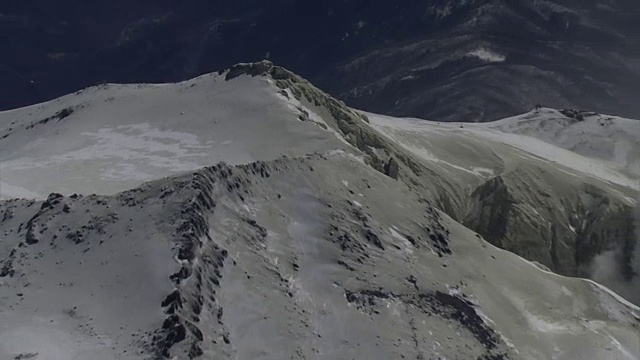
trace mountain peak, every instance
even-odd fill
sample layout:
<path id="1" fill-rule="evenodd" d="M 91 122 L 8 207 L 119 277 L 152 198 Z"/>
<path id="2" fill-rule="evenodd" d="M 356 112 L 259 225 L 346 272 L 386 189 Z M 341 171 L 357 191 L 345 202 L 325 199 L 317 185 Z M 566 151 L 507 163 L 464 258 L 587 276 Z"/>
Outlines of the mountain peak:
<path id="1" fill-rule="evenodd" d="M 633 145 L 640 122 L 579 112 L 541 108 L 514 118 L 483 124 L 442 123 L 365 113 L 352 109 L 303 78 L 268 61 L 241 64 L 180 83 L 105 85 L 89 88 L 45 103 L 0 113 L 1 195 L 33 199 L 0 201 L 0 228 L 6 235 L 0 243 L 0 298 L 11 311 L 1 313 L 0 358 L 55 351 L 60 358 L 91 357 L 96 359 L 203 358 L 289 358 L 293 354 L 339 358 L 457 357 L 516 358 L 523 356 L 582 358 L 637 353 L 638 308 L 597 284 L 563 277 L 541 270 L 598 280 L 633 302 L 638 302 L 634 223 L 639 185 L 632 175 L 633 161 L 612 162 L 624 149 L 612 152 L 597 131 L 608 131 Z M 48 338 L 73 339 L 77 347 L 45 343 Z M 51 321 L 47 327 L 33 321 L 35 315 Z M 46 305 L 38 294 L 48 294 Z"/>

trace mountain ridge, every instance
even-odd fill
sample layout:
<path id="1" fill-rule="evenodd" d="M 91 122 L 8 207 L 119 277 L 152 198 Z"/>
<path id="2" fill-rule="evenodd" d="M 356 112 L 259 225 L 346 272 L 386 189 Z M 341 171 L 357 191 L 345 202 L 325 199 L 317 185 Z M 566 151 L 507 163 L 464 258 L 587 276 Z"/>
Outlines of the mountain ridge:
<path id="1" fill-rule="evenodd" d="M 375 357 L 463 356 L 505 358 L 549 357 L 597 359 L 611 355 L 632 358 L 638 348 L 639 308 L 591 282 L 541 271 L 545 266 L 566 275 L 596 278 L 633 302 L 635 293 L 623 293 L 635 279 L 620 281 L 625 265 L 634 269 L 633 258 L 614 258 L 616 271 L 603 277 L 592 264 L 610 261 L 608 252 L 625 245 L 630 252 L 638 249 L 632 232 L 639 184 L 632 182 L 632 162 L 616 162 L 605 143 L 595 157 L 582 145 L 573 151 L 549 144 L 542 149 L 530 148 L 519 132 L 534 134 L 547 117 L 560 117 L 569 124 L 574 119 L 548 108 L 505 122 L 525 125 L 440 123 L 388 117 L 354 110 L 290 71 L 267 62 L 243 64 L 181 83 L 162 85 L 108 85 L 92 88 L 40 105 L 0 113 L 0 148 L 3 182 L 32 191 L 55 192 L 44 201 L 2 200 L 2 270 L 0 290 L 7 311 L 0 313 L 0 354 L 54 353 L 68 357 L 90 353 L 98 359 L 198 358 Z M 503 194 L 509 199 L 503 212 L 493 212 L 495 223 L 507 222 L 501 235 L 484 231 L 481 209 Z M 638 122 L 613 119 L 608 127 L 635 134 Z M 79 339 L 82 345 L 63 348 L 38 338 Z M 135 319 L 107 319 L 97 307 L 113 309 L 109 314 L 140 313 Z M 148 287 L 144 297 L 132 296 L 140 279 L 125 273 L 139 273 Z M 55 325 L 43 326 L 19 315 L 35 312 Z M 37 294 L 48 294 L 57 300 L 41 306 Z M 53 169 L 66 172 L 61 180 L 46 174 Z M 601 117 L 584 120 L 598 131 Z M 87 275 L 101 265 L 99 282 Z M 597 145 L 596 132 L 580 135 Z M 71 189 L 83 189 L 84 195 L 68 195 Z M 77 301 L 89 291 L 93 301 Z M 113 303 L 113 291 L 125 297 Z M 534 265 L 512 253 L 543 264 Z M 572 149 L 555 136 L 552 140 Z"/>
<path id="2" fill-rule="evenodd" d="M 53 335 L 53 329 L 7 318 L 6 311 L 0 314 L 4 318 L 2 331 L 3 351 L 67 356 L 80 355 L 89 348 L 95 358 L 141 359 L 174 357 L 185 358 L 277 357 L 280 353 L 299 357 L 374 354 L 430 356 L 440 354 L 519 358 L 522 353 L 561 356 L 603 357 L 605 342 L 593 335 L 592 327 L 616 337 L 617 347 L 610 350 L 617 354 L 633 354 L 638 325 L 638 308 L 620 302 L 599 287 L 577 279 L 558 278 L 489 245 L 436 210 L 426 213 L 434 233 L 442 232 L 442 243 L 425 239 L 413 220 L 405 219 L 398 206 L 392 218 L 380 217 L 378 202 L 388 202 L 383 183 L 395 192 L 395 181 L 338 153 L 232 167 L 222 164 L 176 179 L 163 179 L 113 197 L 50 197 L 47 201 L 33 204 L 42 208 L 32 224 L 40 228 L 38 241 L 27 246 L 18 246 L 11 277 L 3 279 L 2 292 L 15 285 L 22 296 L 10 311 L 31 311 L 37 292 L 57 293 L 57 285 L 33 270 L 57 260 L 55 276 L 70 283 L 66 297 L 96 287 L 95 283 L 72 274 L 93 264 L 64 254 L 81 250 L 87 256 L 116 264 L 129 261 L 142 265 L 159 256 L 177 260 L 171 271 L 167 265 L 155 282 L 164 278 L 163 297 L 155 291 L 142 298 L 134 296 L 123 284 L 137 285 L 135 278 L 117 276 L 121 271 L 106 263 L 102 284 L 109 287 L 94 293 L 93 301 L 54 301 L 37 311 L 45 319 L 52 319 L 57 333 L 68 331 L 83 345 L 63 348 L 24 335 L 17 341 L 18 329 L 43 336 Z M 549 318 L 548 307 L 518 307 L 519 299 L 536 299 L 530 291 L 543 285 L 545 294 L 565 300 L 576 297 L 589 301 L 589 313 L 583 315 L 600 325 L 574 324 L 559 306 Z M 281 188 L 302 175 L 310 182 L 301 188 L 310 190 L 332 176 L 337 160 L 350 170 L 347 187 L 337 180 L 320 199 L 304 199 Z M 338 231 L 317 244 L 303 240 L 314 238 L 302 222 L 309 200 L 317 204 L 310 209 L 331 213 L 331 224 L 325 231 Z M 135 321 L 128 317 L 126 324 L 110 315 L 120 329 L 111 328 L 94 306 L 124 306 L 127 313 L 139 306 L 165 310 L 163 315 L 153 310 L 140 313 Z M 438 341 L 438 347 L 402 342 L 393 346 L 399 333 L 411 338 L 411 333 Z M 357 346 L 336 346 L 332 335 L 338 322 L 355 330 L 341 334 Z M 382 257 L 408 268 L 406 275 L 380 271 Z M 348 193 L 368 192 L 349 203 L 324 200 L 331 193 Z M 392 337 L 371 327 L 371 320 L 398 328 Z M 266 336 L 275 339 L 289 339 L 276 349 L 255 341 Z M 147 230 L 125 224 L 153 213 Z M 410 191 L 402 190 L 394 198 L 403 198 L 402 205 L 417 204 Z M 124 298 L 121 304 L 108 304 L 113 285 Z M 454 328 L 455 334 L 427 333 L 430 326 Z M 510 285 L 507 294 L 490 279 L 498 275 Z M 110 250 L 125 246 L 127 239 L 138 239 L 127 246 L 127 254 L 109 255 Z M 16 203 L 14 226 L 3 224 L 4 230 L 14 230 L 23 208 Z M 395 311 L 406 312 L 416 325 L 396 320 Z M 76 215 L 91 207 L 94 217 L 87 223 Z M 467 274 L 480 268 L 488 271 L 486 280 Z M 528 329 L 507 324 L 522 315 Z M 139 252 L 149 245 L 159 248 L 155 254 Z M 177 214 L 175 207 L 185 207 L 171 223 L 165 215 Z M 278 211 L 273 205 L 283 209 L 292 205 L 298 214 Z M 376 346 L 359 343 L 375 337 L 380 336 Z M 587 336 L 601 345 L 594 347 L 582 342 Z M 250 294 L 265 291 L 272 295 L 256 299 Z M 27 277 L 32 284 L 25 288 L 16 280 Z M 165 241 L 176 242 L 170 257 Z M 59 315 L 57 305 L 74 305 Z M 251 318 L 260 318 L 248 329 L 244 324 Z M 430 251 L 448 250 L 443 259 Z M 388 233 L 383 230 L 388 221 L 396 222 Z M 570 326 L 571 332 L 545 330 Z M 353 221 L 366 223 L 364 234 Z M 426 262 L 414 262 L 413 256 L 427 257 Z M 527 285 L 519 278 L 521 272 L 528 275 Z M 285 215 L 284 225 L 273 221 Z M 280 317 L 293 319 L 288 327 Z M 490 271 L 486 264 L 497 264 L 497 269 Z M 252 292 L 242 291 L 242 286 L 252 286 Z M 420 321 L 429 321 L 426 329 L 421 328 Z M 78 236 L 52 236 L 68 232 Z M 323 304 L 321 294 L 333 302 Z M 299 242 L 284 241 L 290 235 Z M 258 339 L 249 329 L 262 333 Z M 360 178 L 362 170 L 370 175 Z"/>

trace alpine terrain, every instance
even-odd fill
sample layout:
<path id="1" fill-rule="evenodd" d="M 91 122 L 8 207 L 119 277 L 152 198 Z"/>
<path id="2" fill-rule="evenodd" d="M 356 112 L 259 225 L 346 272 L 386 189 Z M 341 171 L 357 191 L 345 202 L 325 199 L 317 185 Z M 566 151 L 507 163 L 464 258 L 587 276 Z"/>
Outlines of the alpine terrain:
<path id="1" fill-rule="evenodd" d="M 176 84 L 99 85 L 44 103 L 0 113 L 0 314 L 0 359 L 176 359 L 640 359 L 639 221 L 640 121 L 593 113 L 540 107 L 520 116 L 483 124 L 444 123 L 390 117 L 354 110 L 290 71 L 266 61 L 238 65 Z"/>

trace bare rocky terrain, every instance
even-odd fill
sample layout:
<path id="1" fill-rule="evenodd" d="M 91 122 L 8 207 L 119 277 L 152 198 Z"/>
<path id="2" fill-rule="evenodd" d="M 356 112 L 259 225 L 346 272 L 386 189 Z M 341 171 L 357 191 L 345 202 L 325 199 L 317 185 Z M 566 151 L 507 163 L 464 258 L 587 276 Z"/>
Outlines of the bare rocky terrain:
<path id="1" fill-rule="evenodd" d="M 577 115 L 545 108 L 511 119 L 485 124 L 436 123 L 389 117 L 353 110 L 293 73 L 269 63 L 243 64 L 181 83 L 161 85 L 105 85 L 84 90 L 47 103 L 0 113 L 1 202 L 0 214 L 0 358 L 19 359 L 320 359 L 421 359 L 454 358 L 493 359 L 637 359 L 640 352 L 640 311 L 638 307 L 635 217 L 638 210 L 637 121 L 595 114 Z M 610 143 L 597 135 L 604 130 L 617 135 Z"/>

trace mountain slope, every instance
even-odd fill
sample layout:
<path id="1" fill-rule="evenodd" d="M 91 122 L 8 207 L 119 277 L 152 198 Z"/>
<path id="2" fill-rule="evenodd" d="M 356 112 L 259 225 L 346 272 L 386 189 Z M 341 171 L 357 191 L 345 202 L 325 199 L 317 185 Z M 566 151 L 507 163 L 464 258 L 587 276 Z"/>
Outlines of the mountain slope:
<path id="1" fill-rule="evenodd" d="M 596 117 L 579 122 L 550 109 L 543 109 L 540 113 L 484 124 L 437 124 L 415 119 L 399 119 L 367 114 L 375 128 L 416 156 L 427 167 L 434 170 L 454 188 L 461 189 L 458 193 L 448 191 L 443 206 L 455 218 L 484 236 L 494 244 L 541 263 L 559 273 L 572 276 L 596 277 L 608 284 L 617 283 L 616 290 L 637 301 L 640 297 L 636 283 L 639 255 L 635 250 L 638 239 L 634 213 L 638 206 L 639 176 L 635 152 L 640 146 L 639 139 L 640 126 L 637 121 L 608 117 L 607 126 L 600 126 Z M 609 251 L 615 259 L 598 266 L 596 256 Z M 603 267 L 616 269 L 604 279 L 598 275 Z M 605 138 L 599 131 L 611 132 L 611 138 Z"/>
<path id="2" fill-rule="evenodd" d="M 166 82 L 183 80 L 243 61 L 269 58 L 296 71 L 352 106 L 379 113 L 446 121 L 482 121 L 498 119 L 527 111 L 537 104 L 559 108 L 581 108 L 640 119 L 640 109 L 634 96 L 639 82 L 637 4 L 632 0 L 611 0 L 604 2 L 537 0 L 508 1 L 498 0 L 416 0 L 401 4 L 381 0 L 275 1 L 212 2 L 203 0 L 175 1 L 114 1 L 103 4 L 63 0 L 58 2 L 37 1 L 0 4 L 0 24 L 5 30 L 0 49 L 8 55 L 0 59 L 0 110 L 43 101 L 102 82 Z"/>
<path id="3" fill-rule="evenodd" d="M 618 169 L 633 179 L 640 177 L 640 132 L 640 128 L 634 120 L 588 112 L 580 112 L 569 110 L 538 109 L 518 117 L 505 119 L 491 123 L 490 127 L 504 132 L 518 134 L 536 138 L 587 157 L 615 163 Z"/>
<path id="4" fill-rule="evenodd" d="M 633 253 L 636 241 L 633 213 L 639 188 L 633 153 L 611 150 L 611 143 L 598 137 L 595 129 L 608 129 L 618 145 L 624 144 L 632 151 L 640 146 L 634 134 L 638 133 L 638 122 L 623 119 L 607 120 L 611 125 L 594 127 L 596 120 L 578 121 L 545 108 L 538 114 L 487 124 L 437 124 L 420 120 L 389 118 L 373 114 L 360 114 L 328 96 L 303 79 L 281 68 L 265 62 L 236 66 L 224 72 L 173 85 L 121 86 L 97 87 L 44 104 L 3 113 L 4 138 L 0 142 L 3 165 L 2 192 L 12 196 L 43 195 L 53 192 L 112 194 L 169 174 L 193 170 L 217 161 L 241 164 L 259 160 L 272 160 L 282 155 L 301 156 L 309 153 L 349 149 L 375 169 L 388 174 L 392 163 L 396 169 L 393 174 L 454 218 L 479 232 L 491 242 L 566 275 L 594 277 L 594 258 L 609 250 L 619 254 L 615 272 L 628 280 L 634 278 Z M 603 159 L 618 155 L 622 163 L 597 160 L 534 138 L 554 131 L 531 131 L 551 123 L 559 126 L 563 121 L 571 126 L 559 127 L 579 141 L 574 150 Z M 570 148 L 555 138 L 549 141 Z"/>
<path id="5" fill-rule="evenodd" d="M 114 194 L 146 181 L 224 161 L 234 164 L 273 159 L 283 155 L 298 156 L 313 152 L 344 148 L 346 144 L 334 136 L 326 136 L 318 116 L 311 119 L 296 108 L 296 101 L 276 92 L 267 79 L 240 78 L 227 83 L 222 75 L 212 74 L 175 85 L 105 85 L 84 90 L 48 103 L 1 113 L 2 121 L 0 148 L 2 167 L 3 193 L 21 187 L 44 198 L 49 192 L 75 193 L 89 193 Z"/>
<path id="6" fill-rule="evenodd" d="M 2 239 L 0 243 L 0 353 L 4 356 L 57 356 L 63 358 L 90 356 L 97 359 L 199 358 L 396 358 L 465 357 L 494 359 L 547 358 L 636 359 L 640 349 L 640 309 L 595 282 L 554 275 L 544 265 L 566 275 L 595 276 L 592 264 L 609 251 L 624 248 L 626 257 L 616 258 L 614 274 L 603 283 L 625 289 L 635 278 L 631 255 L 637 240 L 632 233 L 638 186 L 627 163 L 611 163 L 548 144 L 540 148 L 529 146 L 535 138 L 507 134 L 498 123 L 481 125 L 439 124 L 356 112 L 288 70 L 264 62 L 238 65 L 219 73 L 176 84 L 95 87 L 45 104 L 0 113 L 2 174 L 2 191 L 7 197 L 20 188 L 39 199 L 0 201 Z M 627 134 L 634 134 L 637 122 L 628 122 Z M 531 263 L 490 243 L 542 264 Z M 62 168 L 65 177 L 51 176 Z M 623 294 L 635 302 L 635 293 Z"/>
<path id="7" fill-rule="evenodd" d="M 639 308 L 624 304 L 602 288 L 582 280 L 562 278 L 543 271 L 507 252 L 498 250 L 416 197 L 414 192 L 343 152 L 236 167 L 221 165 L 177 178 L 154 182 L 116 196 L 62 197 L 52 196 L 45 202 L 14 201 L 2 203 L 4 213 L 9 207 L 15 215 L 1 226 L 7 234 L 2 245 L 14 249 L 8 264 L 10 275 L 2 277 L 1 350 L 4 357 L 28 354 L 66 358 L 89 356 L 96 359 L 144 359 L 150 355 L 213 358 L 409 357 L 537 358 L 634 359 L 638 351 Z M 21 214 L 35 215 L 21 231 L 17 223 L 28 218 Z M 27 244 L 24 239 L 25 232 L 35 234 Z"/>

